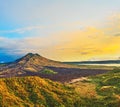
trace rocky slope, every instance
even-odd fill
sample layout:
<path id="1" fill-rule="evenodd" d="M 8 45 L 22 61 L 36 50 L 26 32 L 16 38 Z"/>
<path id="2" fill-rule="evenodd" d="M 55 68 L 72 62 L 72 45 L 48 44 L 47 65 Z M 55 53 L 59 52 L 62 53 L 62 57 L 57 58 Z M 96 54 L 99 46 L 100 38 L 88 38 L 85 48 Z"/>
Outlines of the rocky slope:
<path id="1" fill-rule="evenodd" d="M 33 73 L 33 74 L 37 72 L 38 73 L 44 69 L 49 66 L 60 67 L 71 67 L 71 65 L 63 64 L 63 63 L 51 60 L 48 59 L 43 57 L 38 54 L 36 54 L 28 53 L 28 54 L 21 58 L 17 60 L 16 61 L 3 66 L 0 66 L 0 77 L 7 77 L 16 76 L 25 75 L 29 75 Z"/>

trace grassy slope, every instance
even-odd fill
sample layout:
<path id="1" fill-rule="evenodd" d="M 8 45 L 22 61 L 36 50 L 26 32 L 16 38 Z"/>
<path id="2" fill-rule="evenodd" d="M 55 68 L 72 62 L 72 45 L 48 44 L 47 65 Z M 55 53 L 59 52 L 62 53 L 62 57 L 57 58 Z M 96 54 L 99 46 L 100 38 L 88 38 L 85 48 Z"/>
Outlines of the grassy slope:
<path id="1" fill-rule="evenodd" d="M 34 76 L 28 77 L 20 77 L 0 79 L 0 107 L 26 107 L 119 107 L 120 105 L 120 70 L 118 69 L 114 69 L 114 70 L 108 73 L 96 76 L 89 77 L 88 80 L 80 81 L 75 83 L 71 85 L 70 86 L 61 84 L 56 82 L 51 81 L 47 79 L 42 79 L 39 77 Z"/>
<path id="2" fill-rule="evenodd" d="M 18 77 L 14 78 L 0 79 L 0 106 L 8 107 L 38 107 L 36 106 L 41 107 L 74 107 L 74 104 L 77 99 L 77 95 L 73 91 L 73 89 L 69 87 L 56 82 L 53 82 L 49 80 L 45 80 L 40 78 L 41 77 L 27 77 L 17 78 Z"/>
<path id="3" fill-rule="evenodd" d="M 120 106 L 120 69 L 114 69 L 114 70 L 108 73 L 92 77 L 91 76 L 92 82 L 92 83 L 96 84 L 96 90 L 98 94 L 99 95 L 101 96 L 101 100 L 105 101 L 104 102 L 104 105 L 109 105 L 107 106 L 113 107 L 114 104 L 114 107 L 116 107 Z"/>
<path id="4" fill-rule="evenodd" d="M 115 69 L 112 71 L 108 72 L 108 73 L 95 76 L 89 77 L 88 80 L 85 80 L 77 82 L 71 85 L 74 86 L 76 91 L 79 95 L 81 97 L 80 101 L 82 98 L 82 102 L 79 102 L 76 104 L 80 106 L 78 107 L 120 107 L 120 69 Z"/>

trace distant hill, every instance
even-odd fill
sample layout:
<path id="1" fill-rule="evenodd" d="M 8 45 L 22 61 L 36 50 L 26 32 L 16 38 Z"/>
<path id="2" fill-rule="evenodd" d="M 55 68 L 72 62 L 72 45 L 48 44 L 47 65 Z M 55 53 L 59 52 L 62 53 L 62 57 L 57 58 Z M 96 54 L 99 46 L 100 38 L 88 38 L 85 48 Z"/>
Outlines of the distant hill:
<path id="1" fill-rule="evenodd" d="M 102 61 L 84 61 L 76 62 L 78 61 L 74 62 L 63 62 L 66 64 L 120 64 L 120 60 L 104 60 Z"/>

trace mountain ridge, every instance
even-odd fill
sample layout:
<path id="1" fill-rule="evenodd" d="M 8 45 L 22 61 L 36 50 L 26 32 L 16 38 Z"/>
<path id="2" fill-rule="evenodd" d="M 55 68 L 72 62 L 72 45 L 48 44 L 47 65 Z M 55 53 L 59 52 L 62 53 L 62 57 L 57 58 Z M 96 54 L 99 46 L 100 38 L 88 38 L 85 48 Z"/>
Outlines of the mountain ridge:
<path id="1" fill-rule="evenodd" d="M 38 73 L 44 69 L 45 68 L 49 66 L 60 67 L 71 67 L 71 65 L 68 65 L 61 62 L 51 60 L 41 56 L 42 55 L 40 55 L 36 53 L 37 54 L 29 53 L 27 54 L 21 58 L 20 58 L 15 61 L 2 66 L 0 66 L 0 77 L 3 77 L 7 75 L 8 77 L 13 76 L 21 75 L 33 72 L 34 74 L 34 72 L 38 72 Z"/>

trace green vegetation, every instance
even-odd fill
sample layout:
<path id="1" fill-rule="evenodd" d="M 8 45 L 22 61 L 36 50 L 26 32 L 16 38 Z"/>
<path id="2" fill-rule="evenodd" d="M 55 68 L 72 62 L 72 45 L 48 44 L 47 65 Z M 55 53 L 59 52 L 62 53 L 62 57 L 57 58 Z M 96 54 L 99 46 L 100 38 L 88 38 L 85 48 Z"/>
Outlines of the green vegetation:
<path id="1" fill-rule="evenodd" d="M 50 69 L 45 68 L 47 69 L 45 69 L 39 73 L 46 74 L 56 74 L 58 73 Z"/>
<path id="2" fill-rule="evenodd" d="M 6 78 L 0 79 L 0 107 L 119 107 L 120 105 L 120 69 L 116 68 L 114 70 L 104 74 L 99 75 L 86 78 L 86 80 L 79 81 L 71 84 L 63 84 L 46 79 L 42 79 L 42 78 L 36 76 L 22 77 Z M 42 72 L 46 74 L 55 74 L 55 72 L 49 69 L 44 69 Z"/>
<path id="3" fill-rule="evenodd" d="M 119 68 L 115 68 L 115 69 L 107 73 L 95 76 L 88 77 L 88 80 L 85 80 L 77 82 L 71 84 L 75 89 L 75 90 L 80 97 L 79 100 L 78 99 L 75 103 L 75 106 L 73 107 L 119 107 L 120 105 L 120 70 Z"/>
<path id="4" fill-rule="evenodd" d="M 92 82 L 96 84 L 97 84 L 97 90 L 99 93 L 100 94 L 104 95 L 105 93 L 105 97 L 107 94 L 107 96 L 112 94 L 113 95 L 119 94 L 120 92 L 120 69 L 114 69 L 114 70 L 109 72 L 105 74 L 100 75 L 91 77 L 92 78 Z"/>
<path id="5" fill-rule="evenodd" d="M 96 91 L 98 95 L 99 102 L 102 103 L 103 103 L 104 106 L 101 107 L 114 107 L 112 106 L 117 107 L 119 107 L 120 105 L 120 69 L 118 68 L 116 68 L 112 71 L 108 72 L 108 73 L 96 76 L 90 77 L 91 81 L 91 83 L 96 84 Z"/>
<path id="6" fill-rule="evenodd" d="M 0 67 L 5 66 L 7 64 L 1 63 L 0 62 Z"/>
<path id="7" fill-rule="evenodd" d="M 0 107 L 74 107 L 75 102 L 77 101 L 78 97 L 75 92 L 74 92 L 72 87 L 66 86 L 62 84 L 55 82 L 53 82 L 49 80 L 41 79 L 40 77 L 32 76 L 30 77 L 18 77 L 12 78 L 0 79 Z"/>

